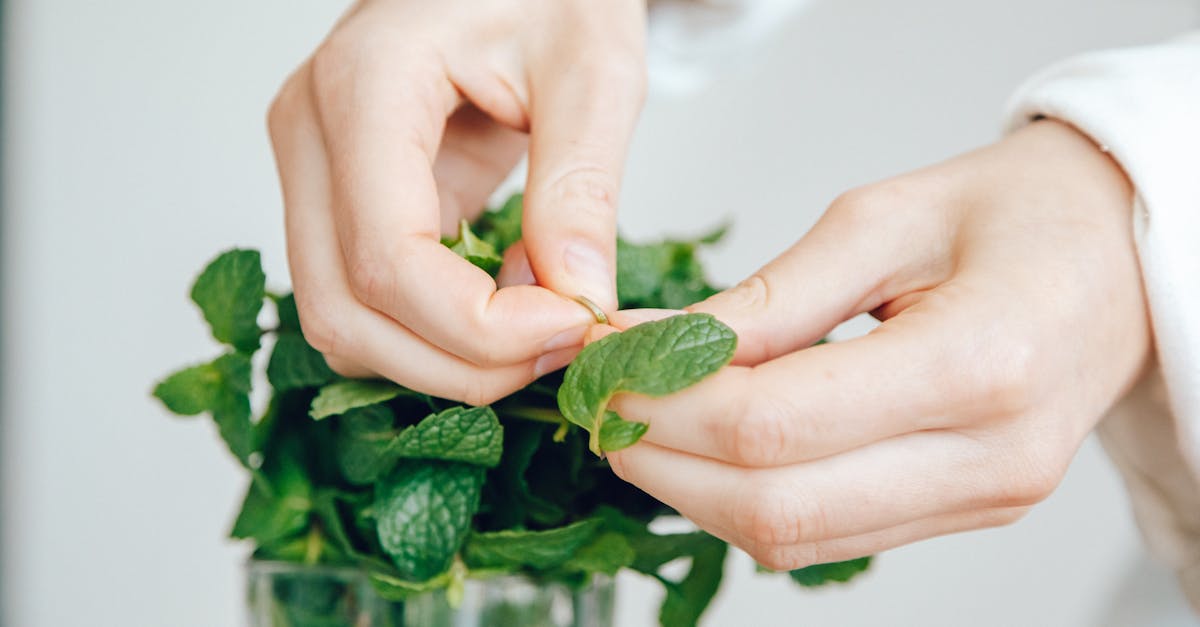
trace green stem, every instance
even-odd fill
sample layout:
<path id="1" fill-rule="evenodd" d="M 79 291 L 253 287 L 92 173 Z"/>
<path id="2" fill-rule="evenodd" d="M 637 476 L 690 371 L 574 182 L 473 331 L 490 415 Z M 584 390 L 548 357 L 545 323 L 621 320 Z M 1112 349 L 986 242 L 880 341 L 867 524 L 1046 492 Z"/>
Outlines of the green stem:
<path id="1" fill-rule="evenodd" d="M 540 422 L 557 425 L 564 424 L 566 420 L 559 411 L 553 409 L 516 406 L 499 408 L 498 415 L 510 416 L 527 420 Z"/>
<path id="2" fill-rule="evenodd" d="M 313 565 L 317 563 L 322 552 L 323 544 L 318 524 L 314 524 L 310 525 L 306 541 L 306 547 L 304 561 L 305 565 Z"/>

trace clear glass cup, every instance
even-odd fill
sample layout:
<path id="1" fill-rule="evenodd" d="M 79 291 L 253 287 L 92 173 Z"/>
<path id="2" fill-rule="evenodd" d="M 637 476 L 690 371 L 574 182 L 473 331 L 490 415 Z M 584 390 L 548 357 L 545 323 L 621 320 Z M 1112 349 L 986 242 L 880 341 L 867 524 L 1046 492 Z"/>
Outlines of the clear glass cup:
<path id="1" fill-rule="evenodd" d="M 523 576 L 504 576 L 480 580 L 467 579 L 462 602 L 456 607 L 451 607 L 443 590 L 415 596 L 403 602 L 391 602 L 380 597 L 361 572 L 353 568 L 321 566 L 251 560 L 248 564 L 247 591 L 250 627 L 612 627 L 614 587 L 611 577 L 594 576 L 589 584 L 577 590 L 560 583 L 539 583 Z"/>

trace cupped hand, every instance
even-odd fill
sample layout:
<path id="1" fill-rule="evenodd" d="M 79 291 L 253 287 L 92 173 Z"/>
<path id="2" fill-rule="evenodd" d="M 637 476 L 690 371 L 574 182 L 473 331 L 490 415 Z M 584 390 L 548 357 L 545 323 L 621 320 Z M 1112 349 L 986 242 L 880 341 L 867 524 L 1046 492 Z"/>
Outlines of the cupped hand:
<path id="1" fill-rule="evenodd" d="M 1080 443 L 1110 406 L 1135 382 L 1150 357 L 1150 332 L 1132 233 L 1132 191 L 1120 168 L 1076 130 L 1058 122 L 1041 120 L 992 146 L 923 170 L 848 193 L 797 244 L 746 281 L 691 308 L 716 315 L 740 334 L 735 364 L 683 392 L 659 400 L 623 394 L 612 405 L 625 419 L 650 422 L 643 442 L 609 456 L 615 472 L 718 536 L 740 546 L 768 568 L 785 569 L 848 559 L 941 534 L 1011 523 L 1055 489 Z M 841 321 L 861 312 L 872 312 L 883 324 L 862 338 L 807 348 Z M 623 327 L 664 312 L 629 311 L 613 317 Z"/>
<path id="2" fill-rule="evenodd" d="M 350 376 L 383 376 L 420 391 L 480 405 L 506 395 L 546 372 L 562 367 L 576 351 L 591 315 L 572 298 L 581 294 L 608 310 L 615 309 L 615 205 L 627 146 L 644 93 L 644 2 L 635 0 L 598 4 L 582 0 L 486 1 L 361 0 L 344 16 L 316 52 L 288 79 L 270 109 L 269 125 L 284 194 L 289 261 L 304 335 L 337 371 Z M 524 214 L 524 239 L 509 251 L 500 283 L 438 243 L 463 218 L 473 218 L 527 149 L 530 159 Z"/>

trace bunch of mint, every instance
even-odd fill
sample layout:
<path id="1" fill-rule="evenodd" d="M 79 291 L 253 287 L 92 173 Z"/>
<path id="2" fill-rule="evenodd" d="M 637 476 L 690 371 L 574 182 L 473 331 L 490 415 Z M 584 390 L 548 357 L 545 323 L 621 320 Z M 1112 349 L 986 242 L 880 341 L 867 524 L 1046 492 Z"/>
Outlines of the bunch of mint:
<path id="1" fill-rule="evenodd" d="M 255 543 L 254 558 L 312 564 L 353 565 L 363 570 L 380 595 L 395 601 L 443 587 L 453 601 L 466 578 L 518 573 L 539 581 L 585 585 L 594 574 L 630 569 L 658 580 L 667 590 L 658 618 L 663 625 L 694 625 L 719 587 L 728 545 L 705 532 L 655 534 L 648 523 L 674 511 L 613 475 L 600 454 L 634 444 L 648 426 L 622 419 L 605 406 L 616 392 L 664 395 L 691 385 L 730 362 L 737 341 L 732 331 L 709 315 L 684 315 L 642 325 L 591 344 L 565 372 L 552 373 L 491 406 L 473 407 L 413 391 L 388 381 L 346 379 L 335 374 L 302 335 L 293 296 L 268 293 L 258 251 L 233 249 L 215 258 L 197 279 L 190 294 L 226 352 L 209 362 L 178 371 L 159 383 L 153 392 L 172 412 L 182 415 L 210 414 L 229 449 L 252 477 L 231 535 Z M 713 294 L 696 255 L 697 248 L 720 240 L 720 231 L 694 241 L 668 241 L 647 245 L 618 243 L 618 290 L 621 307 L 681 308 Z M 494 276 L 504 250 L 520 238 L 521 197 L 515 196 L 497 210 L 487 212 L 444 244 Z M 806 586 L 846 580 L 866 567 L 870 558 L 792 571 L 792 578 Z M 265 374 L 272 391 L 267 407 L 254 419 L 250 399 L 254 355 L 265 344 L 272 346 Z M 681 557 L 691 562 L 683 578 L 667 578 L 659 570 Z M 260 328 L 261 309 L 268 299 L 274 306 L 275 324 Z"/>

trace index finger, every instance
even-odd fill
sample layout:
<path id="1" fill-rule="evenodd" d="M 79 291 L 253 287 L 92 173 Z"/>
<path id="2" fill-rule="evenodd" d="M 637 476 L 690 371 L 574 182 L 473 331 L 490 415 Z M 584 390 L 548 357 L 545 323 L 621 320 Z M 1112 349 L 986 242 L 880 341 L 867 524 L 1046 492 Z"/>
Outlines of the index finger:
<path id="1" fill-rule="evenodd" d="M 479 365 L 496 366 L 521 362 L 580 340 L 588 313 L 569 299 L 537 286 L 520 286 L 498 290 L 493 278 L 441 245 L 438 195 L 432 169 L 447 117 L 460 104 L 458 93 L 442 71 L 440 61 L 426 51 L 404 49 L 339 52 L 337 46 L 314 59 L 315 98 L 330 160 L 335 220 L 349 281 L 358 299 L 391 317 L 440 348 Z"/>
<path id="2" fill-rule="evenodd" d="M 943 310 L 934 325 L 926 321 L 934 317 L 918 311 L 900 315 L 865 337 L 800 350 L 753 367 L 730 366 L 682 392 L 656 399 L 629 393 L 614 398 L 613 409 L 625 419 L 650 423 L 645 440 L 666 447 L 744 466 L 761 467 L 777 466 L 821 458 L 905 433 L 956 426 L 967 417 L 1005 410 L 978 385 L 965 379 L 975 370 L 967 366 L 991 359 L 988 340 L 954 333 L 953 328 L 971 328 L 950 322 L 955 314 Z"/>

